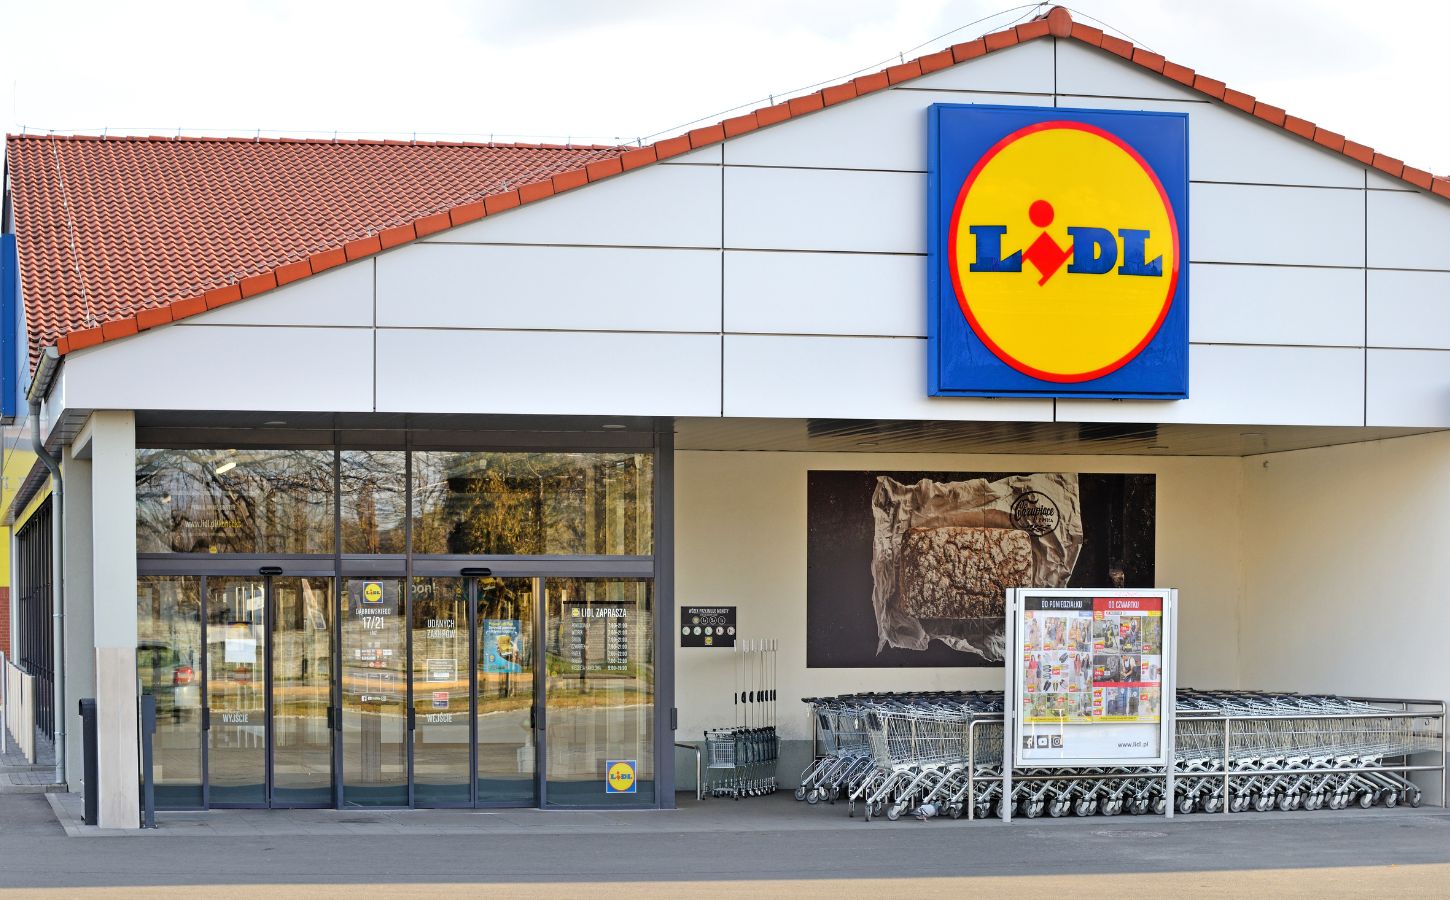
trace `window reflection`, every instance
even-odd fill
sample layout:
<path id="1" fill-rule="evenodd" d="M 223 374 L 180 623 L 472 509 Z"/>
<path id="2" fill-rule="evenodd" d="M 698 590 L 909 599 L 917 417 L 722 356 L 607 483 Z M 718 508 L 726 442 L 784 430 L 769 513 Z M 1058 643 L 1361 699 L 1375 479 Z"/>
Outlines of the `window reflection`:
<path id="1" fill-rule="evenodd" d="M 334 541 L 333 452 L 324 450 L 146 450 L 137 451 L 137 531 L 139 552 L 220 553 L 331 553 Z"/>
<path id="2" fill-rule="evenodd" d="M 652 551 L 652 457 L 646 453 L 526 453 L 416 452 L 413 457 L 414 475 L 413 552 L 427 554 L 512 554 L 649 555 Z"/>
<path id="3" fill-rule="evenodd" d="M 343 552 L 363 554 L 401 554 L 406 552 L 406 454 L 402 451 L 346 450 L 340 454 L 340 511 Z"/>

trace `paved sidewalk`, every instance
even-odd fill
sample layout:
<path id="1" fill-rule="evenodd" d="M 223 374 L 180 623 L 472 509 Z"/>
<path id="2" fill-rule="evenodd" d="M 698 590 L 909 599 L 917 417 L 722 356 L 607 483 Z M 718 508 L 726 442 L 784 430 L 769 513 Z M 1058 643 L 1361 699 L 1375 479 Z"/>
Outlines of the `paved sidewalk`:
<path id="1" fill-rule="evenodd" d="M 32 765 L 20 752 L 12 737 L 7 735 L 4 752 L 0 754 L 0 794 L 29 793 L 42 793 L 62 790 L 59 785 L 54 784 L 55 770 L 54 750 L 51 741 L 37 733 L 36 746 L 38 759 Z"/>
<path id="2" fill-rule="evenodd" d="M 809 807 L 783 795 L 742 801 L 680 799 L 682 809 L 662 812 L 420 811 L 238 811 L 163 814 L 155 831 L 104 832 L 75 826 L 79 796 L 0 796 L 0 899 L 10 887 L 28 896 L 147 896 L 255 897 L 263 884 L 269 896 L 526 897 L 620 896 L 641 900 L 695 896 L 957 897 L 982 892 L 1007 896 L 1139 897 L 1166 896 L 1432 896 L 1450 894 L 1450 813 L 1438 808 L 1183 816 L 1170 822 L 1154 817 L 1038 819 L 1005 824 L 994 822 L 847 819 L 844 807 Z"/>

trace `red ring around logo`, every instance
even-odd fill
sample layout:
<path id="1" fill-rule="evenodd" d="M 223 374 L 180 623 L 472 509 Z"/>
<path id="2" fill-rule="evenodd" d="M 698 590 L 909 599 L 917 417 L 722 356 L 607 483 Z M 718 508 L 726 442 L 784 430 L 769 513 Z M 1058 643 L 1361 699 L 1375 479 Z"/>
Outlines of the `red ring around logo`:
<path id="1" fill-rule="evenodd" d="M 1137 151 L 1119 137 L 1098 127 L 1075 121 L 1055 120 L 1026 126 L 1006 136 L 993 145 L 972 168 L 958 194 L 951 217 L 946 249 L 952 283 L 960 307 L 976 336 L 1001 361 L 1021 373 L 1040 380 L 1058 383 L 1081 383 L 1105 376 L 1125 366 L 1153 341 L 1170 311 L 1178 282 L 1180 251 L 1179 229 L 1171 202 L 1155 171 Z M 1171 228 L 1173 262 L 1164 303 L 1154 323 L 1140 342 L 1120 359 L 1089 372 L 1067 375 L 1042 371 L 1017 359 L 993 341 L 974 314 L 963 287 L 956 254 L 958 228 L 965 199 L 975 181 L 989 162 L 1007 146 L 1031 134 L 1056 129 L 1078 130 L 1105 139 L 1120 148 L 1144 171 L 1159 194 Z"/>

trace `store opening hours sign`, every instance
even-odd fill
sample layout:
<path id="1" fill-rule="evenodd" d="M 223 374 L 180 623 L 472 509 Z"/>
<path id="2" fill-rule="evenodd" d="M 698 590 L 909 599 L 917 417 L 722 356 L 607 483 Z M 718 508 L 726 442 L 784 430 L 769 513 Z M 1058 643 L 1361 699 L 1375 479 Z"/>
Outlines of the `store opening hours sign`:
<path id="1" fill-rule="evenodd" d="M 1176 591 L 1166 590 L 1076 589 L 1020 589 L 1009 592 L 1008 637 L 1014 663 L 1008 667 L 1007 695 L 1012 701 L 1011 757 L 1017 766 L 1167 765 L 1172 731 Z"/>

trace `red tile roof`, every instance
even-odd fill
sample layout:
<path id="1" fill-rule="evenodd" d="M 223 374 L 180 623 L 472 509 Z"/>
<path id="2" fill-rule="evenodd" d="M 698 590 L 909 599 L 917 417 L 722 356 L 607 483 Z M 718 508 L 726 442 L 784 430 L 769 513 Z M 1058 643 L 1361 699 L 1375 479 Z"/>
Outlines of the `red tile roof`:
<path id="1" fill-rule="evenodd" d="M 378 232 L 446 211 L 517 186 L 618 156 L 622 148 L 392 142 L 108 137 L 10 136 L 7 152 L 32 354 L 62 337 L 99 326 L 107 339 L 233 299 L 310 274 L 379 243 Z"/>
<path id="2" fill-rule="evenodd" d="M 62 354 L 132 334 L 256 294 L 360 257 L 861 96 L 1024 42 L 1046 37 L 1075 40 L 1105 51 L 1424 191 L 1450 198 L 1450 180 L 1410 166 L 1118 38 L 1073 20 L 1069 11 L 1056 6 L 1040 18 L 894 66 L 637 149 L 275 140 L 133 139 L 10 137 L 9 152 L 32 352 L 54 341 Z M 71 253 L 66 201 L 75 209 L 75 254 Z"/>

